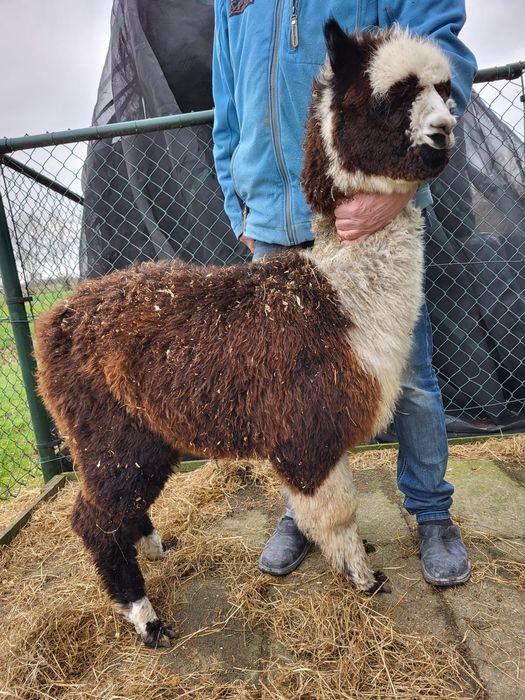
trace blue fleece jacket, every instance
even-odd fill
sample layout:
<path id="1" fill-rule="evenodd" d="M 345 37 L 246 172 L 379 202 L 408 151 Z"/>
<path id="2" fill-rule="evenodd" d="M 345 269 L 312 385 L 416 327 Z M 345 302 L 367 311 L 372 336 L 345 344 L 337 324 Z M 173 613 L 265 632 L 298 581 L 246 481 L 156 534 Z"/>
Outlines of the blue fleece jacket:
<path id="1" fill-rule="evenodd" d="M 313 80 L 325 59 L 323 27 L 329 16 L 334 16 L 348 32 L 374 26 L 385 28 L 396 22 L 418 34 L 431 36 L 449 56 L 453 70 L 453 94 L 459 114 L 463 113 L 470 95 L 476 63 L 472 54 L 457 37 L 465 19 L 464 0 L 327 0 L 215 0 L 215 26 L 213 68 L 213 88 L 215 115 L 213 132 L 215 160 L 218 178 L 225 196 L 225 209 L 237 237 L 244 233 L 257 240 L 284 245 L 292 245 L 313 239 L 310 222 L 311 216 L 300 186 L 303 135 Z M 430 190 L 426 187 L 418 192 L 415 203 L 423 208 L 431 203 Z"/>

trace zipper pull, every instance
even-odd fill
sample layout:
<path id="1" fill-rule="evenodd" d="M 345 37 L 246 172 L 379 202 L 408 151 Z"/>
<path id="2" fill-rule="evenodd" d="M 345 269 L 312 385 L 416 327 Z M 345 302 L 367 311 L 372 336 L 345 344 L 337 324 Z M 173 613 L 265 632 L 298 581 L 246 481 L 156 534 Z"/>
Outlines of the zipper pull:
<path id="1" fill-rule="evenodd" d="M 292 0 L 291 30 L 291 46 L 293 49 L 297 49 L 299 45 L 298 19 L 296 5 L 296 0 Z"/>

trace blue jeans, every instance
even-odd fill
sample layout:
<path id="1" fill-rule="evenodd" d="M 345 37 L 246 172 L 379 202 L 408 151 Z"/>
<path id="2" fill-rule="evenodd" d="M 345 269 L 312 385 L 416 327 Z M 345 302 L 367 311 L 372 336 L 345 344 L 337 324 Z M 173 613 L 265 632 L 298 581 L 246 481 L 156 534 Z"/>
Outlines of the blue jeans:
<path id="1" fill-rule="evenodd" d="M 432 365 L 432 335 L 430 319 L 425 303 L 414 331 L 413 348 L 402 379 L 402 393 L 397 405 L 394 421 L 399 443 L 397 470 L 397 484 L 404 496 L 404 505 L 408 513 L 416 516 L 418 522 L 448 518 L 454 490 L 453 485 L 444 479 L 449 455 L 444 411 L 440 389 Z M 281 251 L 287 247 L 256 241 L 254 261 Z M 288 507 L 286 514 L 293 518 L 293 513 Z"/>
<path id="2" fill-rule="evenodd" d="M 399 444 L 397 467 L 397 483 L 404 496 L 404 506 L 409 513 L 416 516 L 418 522 L 448 518 L 454 487 L 444 479 L 449 455 L 444 411 L 441 394 L 432 362 L 432 330 L 427 308 L 425 303 L 414 331 L 413 348 L 402 379 L 402 393 L 396 407 L 394 421 Z"/>

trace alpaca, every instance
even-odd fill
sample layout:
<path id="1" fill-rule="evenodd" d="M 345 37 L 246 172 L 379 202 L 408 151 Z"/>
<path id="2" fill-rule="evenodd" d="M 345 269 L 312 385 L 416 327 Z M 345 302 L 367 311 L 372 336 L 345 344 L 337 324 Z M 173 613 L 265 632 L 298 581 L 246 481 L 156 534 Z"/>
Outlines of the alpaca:
<path id="1" fill-rule="evenodd" d="M 437 175 L 447 162 L 455 119 L 450 113 L 450 67 L 436 45 L 398 29 L 349 36 L 331 19 L 324 28 L 329 55 L 314 86 L 304 145 L 303 187 L 314 214 L 316 241 L 313 249 L 285 253 L 253 264 L 211 269 L 165 262 L 138 265 L 83 284 L 38 321 L 36 336 L 39 387 L 43 398 L 73 456 L 82 482 L 71 523 L 91 554 L 108 595 L 148 646 L 169 646 L 174 631 L 159 619 L 146 594 L 136 555 L 139 547 L 150 560 L 163 557 L 163 544 L 147 513 L 160 492 L 183 451 L 219 458 L 231 457 L 268 459 L 288 492 L 300 529 L 319 546 L 331 565 L 363 591 L 375 592 L 386 578 L 370 570 L 356 524 L 356 498 L 346 450 L 376 434 L 391 419 L 422 298 L 423 243 L 421 213 L 409 204 L 385 229 L 351 246 L 341 246 L 334 225 L 334 205 L 358 192 L 400 192 Z"/>

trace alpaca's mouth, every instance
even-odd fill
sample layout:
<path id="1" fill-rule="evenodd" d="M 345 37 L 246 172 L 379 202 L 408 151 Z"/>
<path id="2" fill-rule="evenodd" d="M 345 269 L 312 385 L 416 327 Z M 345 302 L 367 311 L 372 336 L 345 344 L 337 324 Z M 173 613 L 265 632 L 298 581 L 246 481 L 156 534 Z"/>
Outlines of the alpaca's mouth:
<path id="1" fill-rule="evenodd" d="M 446 146 L 441 148 L 425 144 L 422 144 L 419 148 L 421 159 L 425 173 L 425 179 L 429 177 L 434 177 L 440 174 L 448 162 L 450 153 L 450 149 Z"/>
<path id="2" fill-rule="evenodd" d="M 437 150 L 441 150 L 445 149 L 450 148 L 451 142 L 451 137 L 444 133 L 437 132 L 428 136 L 432 142 L 430 145 Z"/>
<path id="3" fill-rule="evenodd" d="M 439 130 L 423 135 L 423 145 L 427 145 L 436 150 L 449 150 L 454 144 L 454 135 L 449 131 Z"/>

